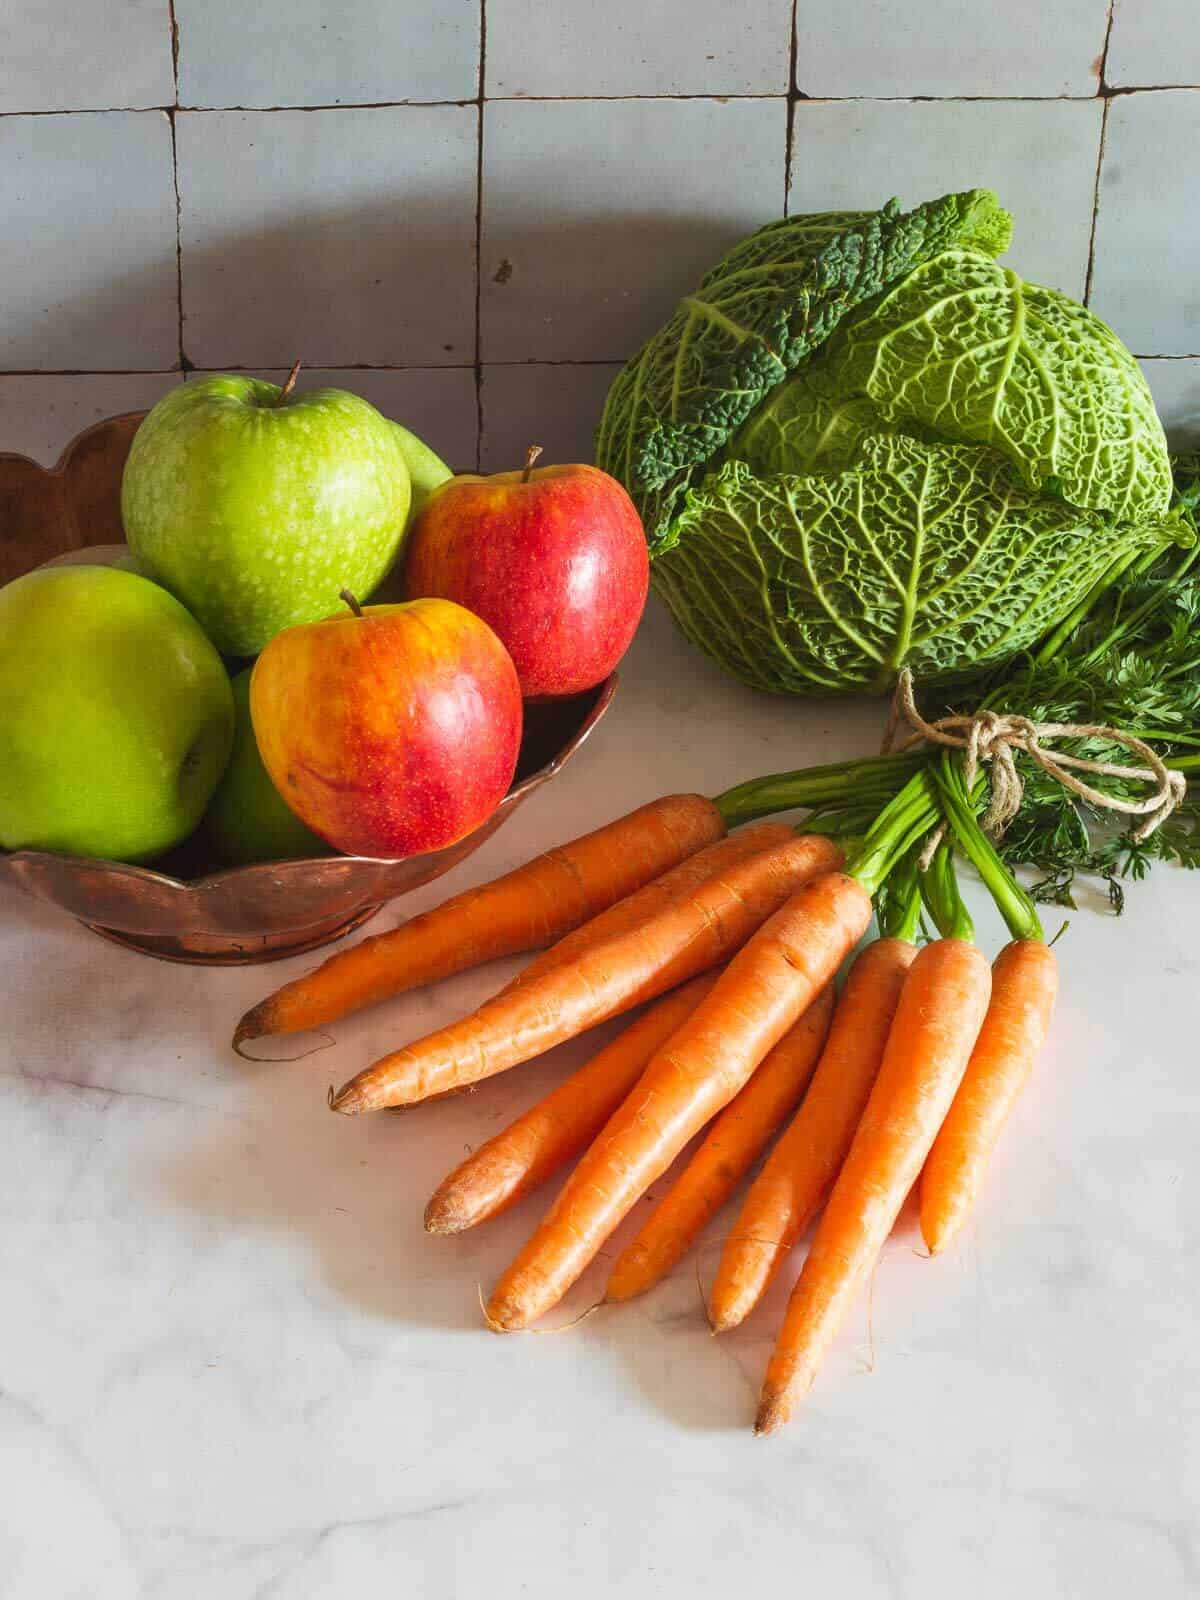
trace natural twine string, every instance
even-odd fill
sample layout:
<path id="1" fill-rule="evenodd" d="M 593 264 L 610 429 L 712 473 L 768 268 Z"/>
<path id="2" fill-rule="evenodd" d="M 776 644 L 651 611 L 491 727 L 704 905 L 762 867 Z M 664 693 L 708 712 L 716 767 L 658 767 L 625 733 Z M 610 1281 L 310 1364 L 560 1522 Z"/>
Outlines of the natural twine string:
<path id="1" fill-rule="evenodd" d="M 973 787 L 980 762 L 991 762 L 990 801 L 980 824 L 991 837 L 998 839 L 1020 810 L 1024 786 L 1014 759 L 1018 750 L 1071 792 L 1095 808 L 1143 818 L 1131 835 L 1137 843 L 1149 838 L 1184 800 L 1187 785 L 1184 774 L 1170 770 L 1151 746 L 1137 736 L 1103 724 L 1035 722 L 1023 715 L 982 710 L 971 715 L 954 715 L 927 722 L 916 706 L 912 671 L 906 667 L 899 674 L 883 748 L 903 751 L 922 741 L 965 751 L 964 776 L 969 791 Z M 1145 764 L 1137 767 L 1092 760 L 1047 747 L 1054 740 L 1096 738 L 1122 745 Z M 1078 771 L 1153 784 L 1153 793 L 1132 801 L 1098 790 L 1073 774 Z M 944 822 L 930 837 L 922 851 L 921 866 L 926 868 L 945 830 Z M 893 746 L 895 731 L 902 720 L 912 732 L 897 746 Z"/>

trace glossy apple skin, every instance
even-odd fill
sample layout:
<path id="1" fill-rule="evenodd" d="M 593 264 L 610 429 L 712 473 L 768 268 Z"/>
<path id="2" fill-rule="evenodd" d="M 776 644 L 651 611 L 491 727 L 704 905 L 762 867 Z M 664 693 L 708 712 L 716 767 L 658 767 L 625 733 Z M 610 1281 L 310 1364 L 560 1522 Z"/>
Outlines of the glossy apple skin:
<path id="1" fill-rule="evenodd" d="M 271 779 L 296 815 L 314 832 L 342 853 L 397 859 L 448 846 L 484 823 L 508 790 L 515 771 L 522 731 L 522 703 L 515 669 L 503 646 L 484 622 L 453 603 L 434 599 L 364 608 L 360 618 L 348 610 L 318 622 L 290 627 L 271 640 L 256 662 L 250 684 L 250 712 L 258 748 Z"/>
<path id="2" fill-rule="evenodd" d="M 342 586 L 363 597 L 380 584 L 402 546 L 412 496 L 401 433 L 368 402 L 346 391 L 324 388 L 290 393 L 264 381 L 237 374 L 200 377 L 171 391 L 152 408 L 134 436 L 122 477 L 122 518 L 127 541 L 145 575 L 162 584 L 190 610 L 223 655 L 254 656 L 284 626 L 318 620 L 336 607 Z"/>
<path id="3" fill-rule="evenodd" d="M 150 860 L 184 839 L 195 828 L 228 761 L 234 733 L 234 697 L 221 659 L 193 617 L 166 590 L 137 574 L 106 566 L 79 564 L 42 568 L 0 588 L 0 849 L 24 848 L 127 861 Z"/>
<path id="4" fill-rule="evenodd" d="M 527 482 L 520 471 L 485 477 L 460 475 L 434 492 L 410 532 L 404 575 L 406 597 L 435 596 L 453 600 L 486 619 L 512 655 L 526 699 L 579 694 L 609 676 L 631 643 L 645 606 L 649 579 L 647 546 L 640 518 L 622 485 L 595 467 L 578 464 L 534 469 Z"/>

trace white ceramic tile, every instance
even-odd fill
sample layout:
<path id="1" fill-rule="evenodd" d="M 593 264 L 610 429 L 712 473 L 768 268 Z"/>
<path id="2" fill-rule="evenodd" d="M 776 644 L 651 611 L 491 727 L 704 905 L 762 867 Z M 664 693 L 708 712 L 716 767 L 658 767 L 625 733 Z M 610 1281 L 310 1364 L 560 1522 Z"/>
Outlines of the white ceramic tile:
<path id="1" fill-rule="evenodd" d="M 25 455 L 49 467 L 55 463 L 66 446 L 80 431 L 105 417 L 148 409 L 181 379 L 179 373 L 134 373 L 128 374 L 28 375 L 0 376 L 0 451 Z"/>
<path id="2" fill-rule="evenodd" d="M 485 111 L 482 279 L 482 343 L 485 360 L 623 360 L 666 318 L 676 302 L 735 240 L 783 212 L 786 105 L 782 99 L 490 102 Z"/>
<path id="3" fill-rule="evenodd" d="M 92 368 L 162 370 L 178 363 L 176 216 L 169 121 L 163 112 L 0 117 L 0 370 Z"/>
<path id="4" fill-rule="evenodd" d="M 1115 0 L 1105 77 L 1109 86 L 1200 85 L 1200 17 L 1194 0 Z"/>
<path id="5" fill-rule="evenodd" d="M 362 396 L 385 415 L 409 428 L 432 447 L 449 465 L 460 470 L 474 470 L 477 451 L 478 407 L 474 369 L 444 368 L 392 370 L 308 368 L 301 371 L 297 381 L 297 391 L 320 387 L 340 387 Z M 258 369 L 256 374 L 278 384 L 286 380 L 287 368 Z M 203 371 L 189 376 L 204 377 Z"/>
<path id="6" fill-rule="evenodd" d="M 164 106 L 174 102 L 169 0 L 114 0 L 80 5 L 77 0 L 4 0 L 0 10 L 0 112 L 73 110 Z"/>
<path id="7" fill-rule="evenodd" d="M 1192 449 L 1200 447 L 1200 359 L 1176 359 L 1143 359 L 1140 364 L 1149 384 L 1157 407 L 1173 447 Z"/>
<path id="8" fill-rule="evenodd" d="M 184 105 L 257 107 L 463 100 L 475 96 L 478 91 L 480 0 L 341 0 L 335 5 L 316 0 L 174 0 L 179 34 L 180 100 Z"/>
<path id="9" fill-rule="evenodd" d="M 562 365 L 528 364 L 485 366 L 482 377 L 482 431 L 480 452 L 483 471 L 504 471 L 520 465 L 530 444 L 542 444 L 545 462 L 591 462 L 594 457 L 594 437 L 609 386 L 620 369 L 620 364 Z"/>
<path id="10" fill-rule="evenodd" d="M 726 0 L 610 0 L 602 7 L 589 0 L 488 0 L 487 93 L 497 96 L 573 96 L 699 94 L 781 94 L 787 89 L 791 0 L 745 0 L 734 6 Z"/>
<path id="11" fill-rule="evenodd" d="M 310 364 L 453 365 L 474 359 L 477 108 L 404 106 L 388 108 L 264 113 L 182 113 L 177 132 L 182 217 L 184 348 L 195 366 L 285 366 L 298 356 Z"/>
<path id="12" fill-rule="evenodd" d="M 1102 108 L 1100 102 L 801 102 L 796 105 L 789 210 L 794 213 L 848 207 L 877 207 L 895 194 L 905 208 L 954 190 L 991 186 L 1014 217 L 1014 242 L 1006 260 L 1027 278 L 1081 297 L 1085 287 Z"/>
<path id="13" fill-rule="evenodd" d="M 1197 203 L 1197 152 L 1200 148 L 1200 89 L 1118 96 L 1110 102 L 1096 224 L 1092 307 L 1118 330 L 1137 355 L 1200 355 L 1200 207 Z"/>
<path id="14" fill-rule="evenodd" d="M 825 0 L 798 0 L 796 14 L 796 79 L 800 91 L 814 96 L 915 96 L 1092 95 L 1096 91 L 1107 22 L 1109 0 L 1005 0 L 921 0 L 916 6 L 893 0 L 842 0 L 833 8 Z"/>

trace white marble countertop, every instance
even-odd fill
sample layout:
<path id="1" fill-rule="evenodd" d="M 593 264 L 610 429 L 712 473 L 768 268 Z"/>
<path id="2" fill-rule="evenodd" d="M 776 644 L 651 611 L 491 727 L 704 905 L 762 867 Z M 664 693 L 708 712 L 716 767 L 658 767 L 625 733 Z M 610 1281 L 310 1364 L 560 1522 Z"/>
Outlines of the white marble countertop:
<path id="1" fill-rule="evenodd" d="M 1180 1597 L 1200 1592 L 1200 1412 L 1195 1351 L 1200 1282 L 1200 1095 L 1197 1074 L 1200 879 L 1158 868 L 1119 923 L 1089 903 L 1061 947 L 1065 989 L 1050 1046 L 1006 1136 L 980 1216 L 945 1260 L 923 1260 L 911 1231 L 897 1235 L 796 1422 L 772 1440 L 754 1440 L 748 1426 L 782 1295 L 733 1336 L 709 1337 L 698 1290 L 724 1226 L 651 1297 L 554 1337 L 495 1337 L 482 1329 L 477 1298 L 538 1216 L 544 1196 L 461 1240 L 426 1238 L 420 1211 L 437 1178 L 583 1054 L 578 1047 L 494 1081 L 472 1097 L 401 1117 L 331 1119 L 324 1091 L 389 1044 L 477 1003 L 507 970 L 474 974 L 335 1027 L 336 1047 L 295 1064 L 249 1067 L 227 1048 L 233 1020 L 276 981 L 312 962 L 223 973 L 172 967 L 124 953 L 12 892 L 0 896 L 2 1311 L 0 1319 L 0 1592 L 4 1600 L 391 1600 L 539 1600 L 743 1595 L 757 1584 L 864 1600 Z M 875 748 L 880 708 L 766 699 L 721 679 L 653 613 L 634 648 L 615 709 L 575 765 L 457 874 L 403 904 L 406 914 L 669 789 L 715 791 L 756 774 Z M 595 1297 L 594 1271 L 563 1314 Z M 996 949 L 1002 929 L 984 915 L 980 933 Z"/>

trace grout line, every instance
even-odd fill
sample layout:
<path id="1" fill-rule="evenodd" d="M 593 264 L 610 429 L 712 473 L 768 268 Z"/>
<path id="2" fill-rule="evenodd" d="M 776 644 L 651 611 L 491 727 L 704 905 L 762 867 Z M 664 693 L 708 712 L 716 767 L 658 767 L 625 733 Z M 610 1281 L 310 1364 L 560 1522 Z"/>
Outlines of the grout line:
<path id="1" fill-rule="evenodd" d="M 180 33 L 175 6 L 175 0 L 168 0 L 168 13 L 171 36 L 172 71 L 174 96 L 174 104 L 178 109 L 179 101 L 179 67 Z"/>
<path id="2" fill-rule="evenodd" d="M 179 98 L 179 30 L 175 8 L 175 0 L 168 0 L 168 17 L 171 34 L 171 47 L 174 106 L 166 111 L 170 129 L 173 191 L 175 205 L 177 345 L 179 371 L 186 372 L 188 364 L 184 349 L 183 265 L 182 254 L 182 209 L 179 176 L 177 132 L 177 121 Z"/>
<path id="3" fill-rule="evenodd" d="M 1099 213 L 1102 172 L 1104 162 L 1110 101 L 1107 95 L 1106 72 L 1115 13 L 1115 0 L 1108 0 L 1108 9 L 1103 43 L 1098 65 L 1098 94 L 1104 97 L 1093 188 L 1093 209 L 1089 234 L 1089 245 L 1083 297 L 1083 305 L 1090 306 L 1095 264 L 1096 237 Z"/>
<path id="4" fill-rule="evenodd" d="M 176 118 L 173 111 L 166 111 L 171 136 L 172 173 L 175 215 L 177 344 L 179 370 L 186 371 L 189 365 L 184 350 L 183 273 L 182 250 L 182 211 L 179 181 Z"/>
<path id="5" fill-rule="evenodd" d="M 918 103 L 951 104 L 1003 104 L 1088 103 L 1095 99 L 1170 92 L 1200 92 L 1200 84 L 1184 83 L 1106 86 L 1092 94 L 1066 95 L 877 95 L 821 96 L 793 89 L 788 92 L 631 95 L 479 96 L 464 100 L 410 100 L 257 106 L 169 104 L 12 110 L 0 111 L 0 118 L 143 114 L 177 111 L 185 115 L 217 114 L 230 112 L 267 115 L 289 112 L 310 112 L 375 109 L 474 107 L 491 103 L 522 104 L 664 101 L 726 103 L 732 101 L 768 101 L 782 99 L 820 104 Z"/>
<path id="6" fill-rule="evenodd" d="M 1107 128 L 1109 109 L 1109 101 L 1105 99 L 1103 107 L 1093 191 L 1093 211 L 1089 236 L 1089 245 L 1083 297 L 1083 305 L 1090 306 L 1095 265 L 1096 239 L 1100 202 L 1101 180 L 1106 148 Z"/>
<path id="7" fill-rule="evenodd" d="M 486 85 L 486 0 L 479 0 L 479 62 L 478 66 L 476 196 L 474 248 L 475 282 L 474 315 L 474 361 L 476 416 L 475 470 L 480 471 L 483 441 L 482 290 L 482 257 L 484 158 L 484 116 Z"/>
<path id="8" fill-rule="evenodd" d="M 181 378 L 179 367 L 146 369 L 0 369 L 0 379 L 23 378 L 111 377 L 126 376 L 146 378 L 161 377 Z M 446 372 L 478 373 L 474 363 L 443 366 L 372 366 L 359 363 L 347 365 L 306 365 L 302 370 L 309 375 L 330 372 L 359 372 L 377 374 L 434 374 Z M 588 369 L 596 367 L 620 367 L 625 364 L 619 356 L 607 359 L 569 360 L 532 359 L 521 361 L 496 360 L 486 363 L 488 370 L 542 367 L 554 367 Z M 187 372 L 198 377 L 225 373 L 286 372 L 284 365 L 266 363 L 253 367 L 201 367 L 189 365 Z M 1136 361 L 1186 362 L 1200 361 L 1200 350 L 1194 352 L 1130 352 Z"/>
<path id="9" fill-rule="evenodd" d="M 1035 104 L 1070 103 L 1091 104 L 1099 94 L 1022 95 L 1018 94 L 980 95 L 959 94 L 955 95 L 908 94 L 902 95 L 854 95 L 832 96 L 797 91 L 791 96 L 795 101 L 816 104 L 860 104 L 867 105 L 875 103 L 902 104 Z"/>
<path id="10" fill-rule="evenodd" d="M 11 118 L 40 118 L 121 114 L 147 115 L 171 111 L 175 108 L 171 102 L 149 105 L 120 105 L 97 107 L 74 107 L 50 109 L 29 108 L 0 111 L 0 120 Z"/>
<path id="11" fill-rule="evenodd" d="M 189 114 L 218 114 L 227 112 L 269 114 L 295 111 L 306 112 L 370 109 L 454 107 L 472 107 L 478 103 L 477 97 L 464 100 L 403 100 L 376 102 L 345 102 L 305 104 L 246 105 L 242 104 L 208 105 L 169 102 L 146 105 L 119 105 L 42 109 L 34 108 L 0 110 L 0 118 L 19 118 L 105 115 L 125 113 L 143 115 L 174 110 Z"/>
<path id="12" fill-rule="evenodd" d="M 402 100 L 371 102 L 341 102 L 306 104 L 240 105 L 207 105 L 193 104 L 181 105 L 180 110 L 189 115 L 198 114 L 241 113 L 262 115 L 293 112 L 309 113 L 363 109 L 401 109 L 405 108 L 424 109 L 453 107 L 470 108 L 478 104 L 478 97 L 468 99 L 432 100 Z"/>
<path id="13" fill-rule="evenodd" d="M 179 369 L 175 367 L 167 369 L 159 368 L 147 369 L 0 369 L 0 379 L 19 378 L 99 377 L 122 376 L 153 377 L 180 377 Z"/>
<path id="14" fill-rule="evenodd" d="M 480 367 L 474 361 L 441 365 L 388 366 L 362 363 L 322 364 L 306 364 L 302 370 L 308 374 L 327 372 L 402 373 L 480 372 Z M 44 369 L 0 369 L 0 378 L 21 377 L 38 377 L 179 376 L 179 367 L 142 369 Z M 488 368 L 561 367 L 571 368 L 620 367 L 626 362 L 623 356 L 606 358 L 568 359 L 533 358 L 522 360 L 496 360 L 485 363 Z M 189 363 L 187 371 L 200 376 L 225 373 L 235 374 L 275 371 L 283 373 L 289 369 L 281 363 L 258 363 L 251 366 L 200 366 Z M 1178 359 L 1193 359 L 1181 355 Z"/>
<path id="15" fill-rule="evenodd" d="M 1105 30 L 1097 70 L 1097 94 L 1105 94 L 1109 92 L 1109 86 L 1107 82 L 1107 67 L 1115 16 L 1115 0 L 1108 0 Z"/>
<path id="16" fill-rule="evenodd" d="M 1106 84 L 1100 92 L 1107 98 L 1125 97 L 1145 93 L 1195 92 L 1200 89 L 1200 85 L 1185 83 L 1164 83 L 1160 84 L 1110 86 Z"/>
<path id="17" fill-rule="evenodd" d="M 786 125 L 783 212 L 785 216 L 790 215 L 790 193 L 792 181 L 795 125 L 795 111 L 798 95 L 797 79 L 798 75 L 797 22 L 798 0 L 792 0 L 790 11 L 790 34 L 788 56 L 788 101 Z"/>
<path id="18" fill-rule="evenodd" d="M 359 362 L 337 363 L 319 363 L 305 362 L 301 369 L 301 378 L 309 374 L 334 371 L 399 373 L 408 372 L 475 372 L 475 363 L 471 361 L 436 365 L 412 365 L 400 366 Z M 201 375 L 227 373 L 231 374 L 265 372 L 287 373 L 290 369 L 280 361 L 246 365 L 202 366 L 190 365 L 189 370 Z"/>

